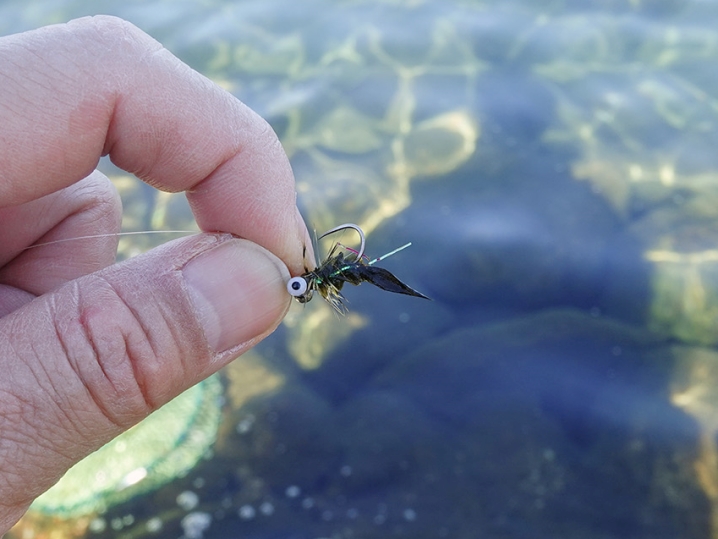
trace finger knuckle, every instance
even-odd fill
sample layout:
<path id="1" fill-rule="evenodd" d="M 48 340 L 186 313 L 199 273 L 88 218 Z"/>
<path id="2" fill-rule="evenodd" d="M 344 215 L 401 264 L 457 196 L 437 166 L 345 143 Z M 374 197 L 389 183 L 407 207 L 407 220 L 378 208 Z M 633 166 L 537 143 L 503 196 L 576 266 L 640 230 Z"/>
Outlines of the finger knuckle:
<path id="1" fill-rule="evenodd" d="M 99 225 L 99 230 L 112 230 L 119 229 L 122 216 L 122 204 L 117 190 L 109 179 L 98 171 L 70 187 L 73 191 L 71 195 L 83 212 L 91 217 L 90 221 Z"/>
<path id="2" fill-rule="evenodd" d="M 59 312 L 55 322 L 58 336 L 68 364 L 86 391 L 87 395 L 102 414 L 113 423 L 123 428 L 133 425 L 156 408 L 149 396 L 146 378 L 141 366 L 156 364 L 156 354 L 148 332 L 135 315 L 133 309 L 114 289 L 108 281 L 96 276 L 88 276 L 84 292 L 76 289 L 74 313 Z"/>
<path id="3" fill-rule="evenodd" d="M 158 45 L 156 41 L 132 23 L 118 17 L 109 15 L 98 15 L 77 19 L 73 23 L 78 32 L 85 35 L 88 39 L 92 40 L 95 45 L 102 44 L 110 46 L 116 45 L 156 43 Z"/>

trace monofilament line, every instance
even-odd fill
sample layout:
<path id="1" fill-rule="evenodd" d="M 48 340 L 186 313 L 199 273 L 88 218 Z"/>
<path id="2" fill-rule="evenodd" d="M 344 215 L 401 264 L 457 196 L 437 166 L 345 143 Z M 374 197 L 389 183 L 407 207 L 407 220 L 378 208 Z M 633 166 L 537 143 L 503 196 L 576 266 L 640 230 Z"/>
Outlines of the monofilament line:
<path id="1" fill-rule="evenodd" d="M 26 247 L 25 250 L 61 243 L 69 242 L 79 240 L 94 239 L 112 237 L 120 237 L 136 235 L 157 234 L 191 234 L 198 233 L 201 231 L 195 230 L 153 230 L 149 231 L 134 231 L 80 236 L 55 240 L 53 241 L 36 244 Z"/>

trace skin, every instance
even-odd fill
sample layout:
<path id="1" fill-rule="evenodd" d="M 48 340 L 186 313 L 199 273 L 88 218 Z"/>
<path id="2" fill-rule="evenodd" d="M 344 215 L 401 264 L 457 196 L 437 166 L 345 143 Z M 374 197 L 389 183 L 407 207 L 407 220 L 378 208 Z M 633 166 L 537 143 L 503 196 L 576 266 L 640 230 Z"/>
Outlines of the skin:
<path id="1" fill-rule="evenodd" d="M 127 22 L 111 17 L 92 17 L 0 39 L 0 203 L 0 465 L 0 535 L 14 524 L 36 497 L 56 482 L 69 467 L 192 385 L 210 375 L 277 328 L 292 299 L 283 288 L 287 278 L 304 272 L 303 246 L 312 244 L 297 209 L 293 175 L 280 143 L 268 124 L 235 98 L 179 61 L 157 42 Z M 95 170 L 100 157 L 107 154 L 119 166 L 160 190 L 186 193 L 200 227 L 210 233 L 175 241 L 122 264 L 113 265 L 116 237 L 61 243 L 25 250 L 34 243 L 119 231 L 121 204 L 110 182 Z"/>

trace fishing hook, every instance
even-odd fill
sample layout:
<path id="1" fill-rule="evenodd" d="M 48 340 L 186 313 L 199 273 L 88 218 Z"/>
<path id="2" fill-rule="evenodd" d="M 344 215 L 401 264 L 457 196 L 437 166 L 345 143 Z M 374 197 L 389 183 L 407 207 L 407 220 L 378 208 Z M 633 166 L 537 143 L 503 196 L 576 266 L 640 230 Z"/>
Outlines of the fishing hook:
<path id="1" fill-rule="evenodd" d="M 318 239 L 322 239 L 324 237 L 342 230 L 349 229 L 354 229 L 358 234 L 360 238 L 360 247 L 357 253 L 357 261 L 361 260 L 364 254 L 365 246 L 365 237 L 362 229 L 358 225 L 350 223 L 346 223 L 333 228 L 321 235 Z"/>

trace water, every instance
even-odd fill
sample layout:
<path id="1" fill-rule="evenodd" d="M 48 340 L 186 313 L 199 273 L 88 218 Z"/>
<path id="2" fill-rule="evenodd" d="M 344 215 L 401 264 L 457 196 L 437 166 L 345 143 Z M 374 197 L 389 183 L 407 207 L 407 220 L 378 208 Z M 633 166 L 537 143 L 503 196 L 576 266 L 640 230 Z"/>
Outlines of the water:
<path id="1" fill-rule="evenodd" d="M 411 240 L 413 246 L 386 261 L 385 267 L 435 301 L 392 295 L 367 285 L 346 292 L 350 314 L 340 319 L 318 300 L 293 310 L 277 334 L 225 370 L 227 408 L 213 453 L 186 476 L 85 524 L 88 536 L 240 536 L 254 538 L 451 537 L 532 538 L 555 537 L 718 537 L 718 351 L 718 201 L 717 122 L 718 4 L 697 0 L 572 2 L 520 0 L 499 2 L 278 0 L 234 2 L 6 2 L 0 5 L 0 31 L 10 33 L 91 13 L 112 13 L 134 22 L 199 71 L 226 87 L 272 123 L 293 162 L 301 207 L 310 225 L 322 232 L 342 222 L 358 222 L 367 232 L 367 254 L 372 258 Z M 125 194 L 128 229 L 188 227 L 189 213 L 180 197 L 152 194 L 103 163 Z M 186 491 L 198 495 L 191 509 L 176 502 Z M 123 247 L 128 255 L 148 247 L 133 240 Z"/>

